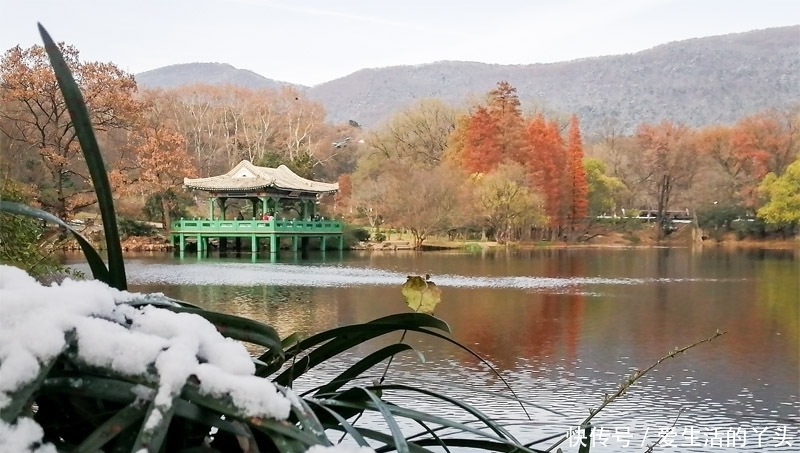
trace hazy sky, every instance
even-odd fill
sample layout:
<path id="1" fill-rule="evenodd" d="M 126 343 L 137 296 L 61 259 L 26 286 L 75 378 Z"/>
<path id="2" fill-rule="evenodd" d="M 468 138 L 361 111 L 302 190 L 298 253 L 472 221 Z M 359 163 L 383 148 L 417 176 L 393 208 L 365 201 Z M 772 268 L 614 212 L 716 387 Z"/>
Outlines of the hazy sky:
<path id="1" fill-rule="evenodd" d="M 341 77 L 364 68 L 454 60 L 507 64 L 521 64 L 569 60 L 577 58 L 635 52 L 672 41 L 780 26 L 800 24 L 800 0 L 427 0 L 107 0 L 0 0 L 0 51 L 18 45 L 25 47 L 41 43 L 35 24 L 40 21 L 56 40 L 76 45 L 85 61 L 112 61 L 124 70 L 136 73 L 172 64 L 195 62 L 224 62 L 271 78 L 310 86 Z"/>

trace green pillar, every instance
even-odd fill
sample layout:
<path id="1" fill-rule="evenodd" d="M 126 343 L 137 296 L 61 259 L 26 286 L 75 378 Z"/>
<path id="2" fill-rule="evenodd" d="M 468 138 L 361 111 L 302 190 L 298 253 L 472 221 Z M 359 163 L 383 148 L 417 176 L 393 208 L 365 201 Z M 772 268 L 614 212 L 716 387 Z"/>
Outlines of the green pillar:
<path id="1" fill-rule="evenodd" d="M 278 252 L 278 238 L 276 234 L 272 234 L 271 236 L 270 234 L 270 254 L 274 254 Z"/>
<path id="2" fill-rule="evenodd" d="M 262 208 L 261 215 L 262 215 L 268 212 L 268 204 L 267 202 L 268 198 L 266 197 L 260 197 Z"/>
<path id="3" fill-rule="evenodd" d="M 250 201 L 251 201 L 252 209 L 252 218 L 258 218 L 258 209 L 259 199 L 257 198 L 251 198 Z"/>
<path id="4" fill-rule="evenodd" d="M 179 248 L 180 252 L 184 252 L 185 250 L 185 237 L 183 233 L 182 232 L 179 236 Z"/>
<path id="5" fill-rule="evenodd" d="M 344 237 L 343 235 L 339 235 L 338 238 L 338 243 L 339 241 L 338 247 L 339 251 L 345 250 L 344 249 Z"/>
<path id="6" fill-rule="evenodd" d="M 197 236 L 197 248 L 198 254 L 202 254 L 204 252 L 205 248 L 204 239 L 199 233 Z"/>
<path id="7" fill-rule="evenodd" d="M 271 207 L 274 215 L 278 216 L 277 215 L 280 209 L 279 204 L 279 198 L 269 197 L 269 199 L 272 203 L 271 202 Z"/>
<path id="8" fill-rule="evenodd" d="M 216 198 L 217 203 L 219 206 L 221 211 L 221 215 L 220 220 L 225 220 L 226 218 L 226 208 L 227 210 L 226 203 L 227 197 L 218 197 L 220 198 Z"/>
<path id="9" fill-rule="evenodd" d="M 258 250 L 258 239 L 255 234 L 252 234 L 251 237 L 251 252 L 255 254 Z"/>
<path id="10" fill-rule="evenodd" d="M 214 220 L 214 209 L 215 197 L 210 197 L 208 200 L 208 205 L 209 211 L 208 209 L 209 214 L 209 218 L 210 220 Z"/>
<path id="11" fill-rule="evenodd" d="M 298 247 L 300 240 L 299 236 L 295 235 L 293 235 L 292 238 L 292 251 L 294 252 L 298 251 Z"/>
<path id="12" fill-rule="evenodd" d="M 325 251 L 326 249 L 326 235 L 325 237 L 324 235 L 320 237 L 321 244 L 320 242 L 320 250 Z"/>

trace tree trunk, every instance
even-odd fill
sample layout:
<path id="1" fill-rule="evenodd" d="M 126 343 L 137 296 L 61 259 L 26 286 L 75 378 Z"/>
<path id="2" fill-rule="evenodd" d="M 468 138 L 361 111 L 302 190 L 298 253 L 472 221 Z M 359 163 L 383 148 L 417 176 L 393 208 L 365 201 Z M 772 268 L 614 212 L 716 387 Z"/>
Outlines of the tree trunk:
<path id="1" fill-rule="evenodd" d="M 161 201 L 160 208 L 161 206 L 161 213 L 162 225 L 164 229 L 169 229 L 171 222 L 170 211 L 171 213 L 171 203 L 167 201 L 167 195 L 162 193 L 160 197 Z"/>

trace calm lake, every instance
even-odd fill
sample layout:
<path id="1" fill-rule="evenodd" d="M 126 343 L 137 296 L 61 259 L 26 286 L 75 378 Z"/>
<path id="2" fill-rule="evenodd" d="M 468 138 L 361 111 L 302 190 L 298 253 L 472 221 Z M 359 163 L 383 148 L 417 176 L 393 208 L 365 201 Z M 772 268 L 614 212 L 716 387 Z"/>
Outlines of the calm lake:
<path id="1" fill-rule="evenodd" d="M 719 329 L 728 333 L 666 361 L 595 418 L 595 452 L 643 451 L 664 432 L 669 432 L 656 451 L 800 451 L 800 257 L 797 252 L 756 250 L 741 251 L 646 248 L 638 249 L 546 249 L 478 253 L 426 252 L 332 252 L 303 256 L 284 251 L 273 263 L 268 256 L 176 257 L 166 254 L 130 255 L 125 263 L 132 291 L 159 292 L 212 309 L 256 319 L 273 325 L 283 337 L 293 332 L 309 333 L 407 311 L 400 289 L 407 276 L 430 274 L 443 293 L 436 315 L 450 324 L 453 337 L 484 357 L 529 405 L 530 421 L 518 405 L 505 398 L 511 394 L 485 364 L 445 342 L 409 334 L 405 339 L 423 353 L 425 362 L 410 353 L 393 362 L 387 381 L 426 386 L 468 401 L 491 416 L 512 423 L 511 431 L 526 443 L 564 432 L 577 424 L 637 368 L 646 368 L 671 350 L 711 336 Z M 375 347 L 399 341 L 399 334 L 348 353 L 340 362 L 318 372 L 304 383 L 310 387 L 334 375 Z M 577 452 L 576 438 L 561 445 L 565 452 Z M 425 401 L 400 401 L 431 410 Z M 534 446 L 543 449 L 553 441 Z"/>

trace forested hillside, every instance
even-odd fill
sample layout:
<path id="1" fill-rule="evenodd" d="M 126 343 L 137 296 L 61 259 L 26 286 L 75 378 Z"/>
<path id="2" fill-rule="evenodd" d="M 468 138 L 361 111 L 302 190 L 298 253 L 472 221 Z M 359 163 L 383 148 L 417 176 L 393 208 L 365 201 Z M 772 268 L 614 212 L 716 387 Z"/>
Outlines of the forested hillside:
<path id="1" fill-rule="evenodd" d="M 420 98 L 437 97 L 449 102 L 462 103 L 471 96 L 485 93 L 503 79 L 517 88 L 524 110 L 545 110 L 578 114 L 586 131 L 596 131 L 602 128 L 606 118 L 614 118 L 626 132 L 632 132 L 637 124 L 668 118 L 695 126 L 719 122 L 730 123 L 743 116 L 765 108 L 800 99 L 800 26 L 796 26 L 670 43 L 639 53 L 550 64 L 526 65 L 493 65 L 464 62 L 441 62 L 424 65 L 362 70 L 346 77 L 311 88 L 307 95 L 325 106 L 332 121 L 354 120 L 368 126 L 374 125 L 400 107 Z"/>
<path id="2" fill-rule="evenodd" d="M 744 116 L 769 107 L 781 106 L 800 98 L 800 25 L 669 43 L 635 54 L 611 56 L 548 64 L 524 65 L 493 65 L 480 63 L 446 61 L 422 65 L 360 70 L 348 76 L 306 89 L 308 97 L 323 104 L 330 122 L 355 121 L 367 127 L 374 126 L 414 100 L 433 97 L 462 106 L 487 92 L 502 80 L 507 81 L 517 88 L 524 112 L 543 111 L 567 115 L 575 113 L 580 117 L 585 131 L 591 135 L 605 129 L 610 120 L 621 131 L 632 132 L 637 124 L 669 118 L 693 126 L 733 122 Z M 272 80 L 225 65 L 174 65 L 137 75 L 137 82 L 146 87 L 172 87 L 182 84 L 200 83 L 241 85 L 251 88 L 273 87 L 290 84 Z"/>

